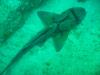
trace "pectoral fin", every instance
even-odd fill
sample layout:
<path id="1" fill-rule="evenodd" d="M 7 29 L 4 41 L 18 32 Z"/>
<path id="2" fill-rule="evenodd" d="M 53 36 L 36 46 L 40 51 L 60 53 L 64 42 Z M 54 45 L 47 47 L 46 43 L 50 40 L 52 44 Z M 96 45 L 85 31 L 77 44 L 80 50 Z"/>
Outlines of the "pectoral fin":
<path id="1" fill-rule="evenodd" d="M 57 52 L 61 50 L 68 36 L 68 33 L 70 32 L 62 32 L 61 34 L 57 34 L 57 35 L 53 37 L 54 45 L 56 49 Z"/>
<path id="2" fill-rule="evenodd" d="M 45 26 L 46 27 L 50 27 L 52 24 L 54 20 L 52 19 L 55 17 L 59 16 L 59 14 L 57 14 L 49 12 L 44 11 L 40 11 L 39 10 L 38 15 L 43 22 Z"/>

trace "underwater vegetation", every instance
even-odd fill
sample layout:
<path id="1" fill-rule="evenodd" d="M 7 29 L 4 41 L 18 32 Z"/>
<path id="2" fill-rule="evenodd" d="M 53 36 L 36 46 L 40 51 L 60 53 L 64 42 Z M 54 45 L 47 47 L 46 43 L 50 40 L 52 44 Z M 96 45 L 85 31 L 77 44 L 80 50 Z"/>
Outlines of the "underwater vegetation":
<path id="1" fill-rule="evenodd" d="M 36 9 L 42 2 L 42 0 L 20 0 L 21 2 L 21 4 L 14 10 L 10 11 L 6 19 L 7 20 L 5 20 L 1 23 L 0 24 L 2 27 L 1 26 L 2 32 L 1 30 L 2 34 L 0 36 L 0 43 L 2 43 L 6 41 L 14 32 L 15 34 L 15 30 L 16 31 L 22 27 L 25 23 L 25 22 L 31 13 L 32 13 L 33 9 Z"/>

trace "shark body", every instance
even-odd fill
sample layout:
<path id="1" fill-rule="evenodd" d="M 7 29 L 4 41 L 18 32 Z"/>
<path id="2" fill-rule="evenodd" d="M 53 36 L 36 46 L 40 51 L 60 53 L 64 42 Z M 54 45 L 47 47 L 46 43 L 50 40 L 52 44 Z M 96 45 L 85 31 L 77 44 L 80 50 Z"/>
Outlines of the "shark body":
<path id="1" fill-rule="evenodd" d="M 74 28 L 78 26 L 84 18 L 86 14 L 85 10 L 84 9 L 80 7 L 75 7 L 77 8 L 72 8 L 60 14 L 57 14 L 44 11 L 40 11 L 39 10 L 38 15 L 43 22 L 45 26 L 45 27 L 42 31 L 41 30 L 39 34 L 37 34 L 37 36 L 33 38 L 20 50 L 12 60 L 10 63 L 4 70 L 0 75 L 1 75 L 9 69 L 17 62 L 29 51 L 30 51 L 30 49 L 37 45 L 40 45 L 44 43 L 47 39 L 51 37 L 53 38 L 55 47 L 57 52 L 60 51 L 63 46 L 65 41 L 67 38 L 69 32 Z"/>

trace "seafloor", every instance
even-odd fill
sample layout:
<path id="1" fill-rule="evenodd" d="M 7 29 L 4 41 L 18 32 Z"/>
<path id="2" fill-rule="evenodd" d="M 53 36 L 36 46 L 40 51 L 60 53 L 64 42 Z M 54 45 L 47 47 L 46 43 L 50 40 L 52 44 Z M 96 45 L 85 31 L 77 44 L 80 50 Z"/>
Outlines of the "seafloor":
<path id="1" fill-rule="evenodd" d="M 34 10 L 28 16 L 25 22 L 26 23 L 17 20 L 20 20 L 15 18 L 11 20 L 7 20 L 6 20 L 9 13 L 12 14 L 13 12 L 11 11 L 15 11 L 18 6 L 20 5 L 20 0 L 0 0 L 0 39 L 1 43 L 0 48 L 0 71 L 1 73 L 10 62 L 16 54 L 18 52 L 19 52 L 22 47 L 33 37 L 42 29 L 45 27 L 37 14 L 38 11 L 45 11 L 57 13 L 59 14 L 64 11 L 70 8 L 75 7 L 82 7 L 86 10 L 86 14 L 85 18 L 82 22 L 78 27 L 74 29 L 70 32 L 65 44 L 60 52 L 56 52 L 53 42 L 52 38 L 49 39 L 40 47 L 37 46 L 33 48 L 26 54 L 24 56 L 20 61 L 13 65 L 4 75 L 100 75 L 100 0 L 45 0 L 41 6 Z M 6 27 L 12 25 L 13 30 L 11 30 L 13 33 L 13 34 L 8 32 L 4 37 L 3 34 L 7 31 L 5 30 L 10 30 L 9 27 L 8 28 Z M 16 29 L 16 21 L 20 22 L 24 25 Z M 16 15 L 17 10 L 16 12 L 14 12 L 13 16 Z M 8 22 L 7 21 L 11 22 L 7 24 L 3 24 Z M 14 24 L 12 24 L 13 20 L 15 21 Z M 21 0 L 21 1 L 25 1 L 26 0 Z M 33 0 L 34 3 L 35 0 Z M 18 14 L 17 18 L 19 16 Z M 16 31 L 14 31 L 15 28 Z M 11 35 L 10 36 L 10 37 L 7 36 Z M 4 41 L 1 40 L 3 39 Z M 6 38 L 6 42 L 5 40 Z"/>

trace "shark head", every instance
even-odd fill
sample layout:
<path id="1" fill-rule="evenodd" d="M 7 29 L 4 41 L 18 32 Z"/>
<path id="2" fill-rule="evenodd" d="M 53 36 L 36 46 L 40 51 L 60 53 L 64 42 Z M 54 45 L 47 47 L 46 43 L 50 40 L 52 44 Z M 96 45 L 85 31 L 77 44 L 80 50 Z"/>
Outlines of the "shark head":
<path id="1" fill-rule="evenodd" d="M 55 23 L 59 24 L 58 25 L 57 29 L 58 27 L 57 31 L 59 29 L 61 31 L 69 31 L 74 28 L 78 26 L 82 21 L 84 18 L 86 14 L 86 12 L 84 8 L 80 7 L 75 7 L 77 8 L 71 8 L 68 10 L 64 12 L 60 15 L 56 17 L 53 18 Z"/>

